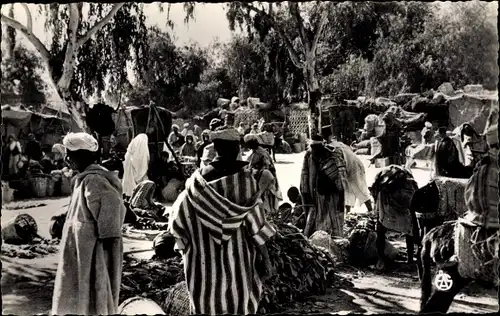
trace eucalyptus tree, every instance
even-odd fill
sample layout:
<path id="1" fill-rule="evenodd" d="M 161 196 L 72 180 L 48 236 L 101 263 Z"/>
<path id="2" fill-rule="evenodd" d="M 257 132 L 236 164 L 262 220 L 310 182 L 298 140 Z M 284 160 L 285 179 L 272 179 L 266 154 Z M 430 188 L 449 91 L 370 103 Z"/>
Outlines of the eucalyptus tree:
<path id="1" fill-rule="evenodd" d="M 111 4 L 101 3 L 70 3 L 66 4 L 54 3 L 42 5 L 38 4 L 36 13 L 31 11 L 26 3 L 15 4 L 23 8 L 26 15 L 26 26 L 10 16 L 1 15 L 2 24 L 19 32 L 32 44 L 48 74 L 49 80 L 48 85 L 53 87 L 63 102 L 63 107 L 67 109 L 80 127 L 84 129 L 84 123 L 82 119 L 83 108 L 78 105 L 85 95 L 90 95 L 96 90 L 102 90 L 107 80 L 116 89 L 127 77 L 127 64 L 131 64 L 137 67 L 141 65 L 141 61 L 147 48 L 147 28 L 145 22 L 145 16 L 142 4 L 132 2 Z M 45 31 L 48 36 L 48 44 L 44 42 L 33 33 L 33 14 L 41 14 L 45 19 Z"/>
<path id="2" fill-rule="evenodd" d="M 317 70 L 317 49 L 332 10 L 339 3 L 326 1 L 298 2 L 287 1 L 274 3 L 256 2 L 232 2 L 227 5 L 227 17 L 232 31 L 237 26 L 251 34 L 256 33 L 264 37 L 272 31 L 276 32 L 287 50 L 293 64 L 302 71 L 312 119 L 310 128 L 316 124 L 313 119 L 319 115 L 318 104 L 321 97 L 321 92 Z"/>

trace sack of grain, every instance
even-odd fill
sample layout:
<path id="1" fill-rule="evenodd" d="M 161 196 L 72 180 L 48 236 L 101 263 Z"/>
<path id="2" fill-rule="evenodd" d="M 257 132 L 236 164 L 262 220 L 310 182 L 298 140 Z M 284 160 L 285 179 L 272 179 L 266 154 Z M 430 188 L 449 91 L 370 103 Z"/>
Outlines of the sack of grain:
<path id="1" fill-rule="evenodd" d="M 256 108 L 256 104 L 259 103 L 260 103 L 260 98 L 256 98 L 250 97 L 248 98 L 247 99 L 247 106 L 252 109 L 255 108 Z"/>
<path id="2" fill-rule="evenodd" d="M 255 109 L 262 110 L 267 110 L 271 109 L 271 103 L 270 103 L 259 102 L 255 104 Z"/>
<path id="3" fill-rule="evenodd" d="M 327 249 L 330 254 L 334 257 L 336 261 L 342 261 L 346 257 L 341 248 L 334 242 L 332 238 L 327 232 L 323 231 L 317 231 L 308 239 L 313 245 Z"/>
<path id="4" fill-rule="evenodd" d="M 177 179 L 171 179 L 168 183 L 162 190 L 162 195 L 166 202 L 174 202 L 177 198 L 180 192 L 182 185 L 182 181 L 181 181 Z"/>
<path id="5" fill-rule="evenodd" d="M 222 108 L 226 108 L 231 103 L 229 99 L 221 98 L 220 97 L 217 101 L 217 107 Z"/>
<path id="6" fill-rule="evenodd" d="M 2 187 L 2 204 L 5 204 L 10 202 L 14 200 L 14 189 L 10 188 L 9 183 L 7 182 L 2 181 L 1 183 Z"/>

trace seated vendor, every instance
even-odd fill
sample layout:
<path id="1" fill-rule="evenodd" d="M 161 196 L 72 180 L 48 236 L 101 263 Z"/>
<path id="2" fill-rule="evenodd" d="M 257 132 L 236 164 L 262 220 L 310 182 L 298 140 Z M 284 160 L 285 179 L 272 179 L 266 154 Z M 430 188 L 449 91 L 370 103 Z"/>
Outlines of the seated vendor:
<path id="1" fill-rule="evenodd" d="M 40 160 L 40 164 L 42 167 L 42 169 L 43 173 L 48 174 L 52 173 L 50 172 L 52 171 L 56 169 L 56 168 L 53 162 L 48 155 L 44 152 L 42 154 L 42 159 Z"/>
<path id="2" fill-rule="evenodd" d="M 160 158 L 155 160 L 151 165 L 148 172 L 148 176 L 157 186 L 160 190 L 167 185 L 170 180 L 174 178 L 182 179 L 182 175 L 178 169 L 174 161 L 170 160 L 170 155 L 168 151 L 164 151 L 160 153 Z"/>
<path id="3" fill-rule="evenodd" d="M 186 142 L 181 146 L 180 153 L 181 157 L 196 157 L 197 153 L 196 149 L 194 136 L 192 132 L 190 131 L 189 131 L 185 138 Z"/>

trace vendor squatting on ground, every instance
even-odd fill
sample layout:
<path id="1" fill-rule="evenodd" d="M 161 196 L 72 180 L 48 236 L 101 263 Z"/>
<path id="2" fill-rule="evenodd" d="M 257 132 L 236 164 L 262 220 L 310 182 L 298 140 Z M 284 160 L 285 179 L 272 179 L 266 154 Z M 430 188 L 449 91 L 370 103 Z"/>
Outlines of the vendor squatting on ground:
<path id="1" fill-rule="evenodd" d="M 191 312 L 214 314 L 226 313 L 251 314 L 257 311 L 262 291 L 262 281 L 273 272 L 265 243 L 275 232 L 266 220 L 266 214 L 277 209 L 282 197 L 272 157 L 263 147 L 265 135 L 257 130 L 247 134 L 226 124 L 232 120 L 229 112 L 224 121 L 217 119 L 210 121 L 210 131 L 198 131 L 198 137 L 186 126 L 181 133 L 174 124 L 168 140 L 176 155 L 180 152 L 195 158 L 200 166 L 186 182 L 174 204 L 168 229 L 176 239 L 176 249 L 183 254 L 185 273 L 191 300 Z M 139 134 L 130 143 L 125 156 L 123 180 L 95 163 L 98 147 L 96 139 L 86 133 L 71 133 L 64 138 L 63 143 L 54 145 L 53 150 L 59 162 L 63 161 L 79 172 L 72 181 L 73 191 L 61 242 L 61 257 L 56 277 L 52 313 L 111 314 L 117 311 L 122 264 L 123 250 L 121 229 L 125 216 L 123 196 L 130 197 L 141 184 L 155 185 L 148 179 L 159 180 L 161 176 L 149 176 L 150 162 L 147 134 Z M 320 229 L 335 237 L 343 237 L 344 216 L 356 203 L 365 204 L 369 212 L 373 211 L 363 164 L 349 146 L 334 140 L 328 144 L 316 132 L 311 138 L 303 163 L 300 185 L 301 200 L 306 210 L 305 236 L 310 236 Z M 379 215 L 377 230 L 378 268 L 384 268 L 385 231 L 394 230 L 407 235 L 408 261 L 411 262 L 418 235 L 415 215 L 409 208 L 411 197 L 417 187 L 409 171 L 396 165 L 380 172 L 371 190 L 376 203 L 374 209 Z M 440 128 L 435 143 L 426 135 L 426 144 L 433 153 L 437 175 L 446 174 L 452 165 L 463 162 L 457 143 Z M 160 169 L 169 164 L 169 177 L 174 173 L 175 166 L 167 150 L 155 164 Z M 252 151 L 247 163 L 241 160 L 241 143 Z M 9 145 L 11 156 L 15 158 L 18 145 L 12 136 Z M 451 151 L 453 159 L 438 158 Z M 461 137 L 471 134 L 466 127 Z M 397 183 L 396 194 L 389 189 Z M 93 260 L 87 261 L 77 259 L 83 256 Z M 495 146 L 490 139 L 490 149 Z M 81 222 L 93 223 L 82 226 Z M 170 179 L 163 179 L 163 185 Z"/>

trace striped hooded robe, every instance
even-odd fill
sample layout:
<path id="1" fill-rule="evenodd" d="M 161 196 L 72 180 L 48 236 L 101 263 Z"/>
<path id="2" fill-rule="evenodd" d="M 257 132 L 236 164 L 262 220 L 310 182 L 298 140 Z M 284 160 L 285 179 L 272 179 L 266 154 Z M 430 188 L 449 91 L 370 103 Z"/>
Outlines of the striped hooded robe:
<path id="1" fill-rule="evenodd" d="M 255 268 L 258 246 L 262 246 L 276 231 L 266 222 L 264 213 L 260 206 L 261 202 L 257 184 L 250 171 L 243 169 L 238 173 L 209 182 L 206 181 L 198 170 L 187 180 L 185 189 L 174 203 L 169 225 L 169 231 L 176 239 L 176 249 L 182 251 L 186 279 L 190 296 L 192 314 L 256 314 L 262 293 L 262 282 Z"/>

